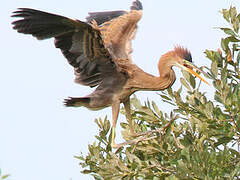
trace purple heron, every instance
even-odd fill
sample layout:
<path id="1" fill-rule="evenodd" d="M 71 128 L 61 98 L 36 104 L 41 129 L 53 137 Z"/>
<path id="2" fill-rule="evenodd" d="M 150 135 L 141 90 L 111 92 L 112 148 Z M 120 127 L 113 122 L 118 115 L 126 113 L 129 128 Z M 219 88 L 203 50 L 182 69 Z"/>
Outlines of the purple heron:
<path id="1" fill-rule="evenodd" d="M 154 76 L 145 72 L 132 62 L 130 53 L 132 53 L 131 42 L 135 35 L 137 28 L 137 22 L 141 19 L 142 13 L 142 5 L 139 0 L 135 0 L 132 4 L 130 11 L 118 11 L 96 12 L 90 13 L 85 22 L 71 19 L 61 16 L 27 8 L 20 8 L 13 13 L 12 17 L 22 18 L 13 22 L 13 29 L 17 30 L 19 33 L 30 34 L 40 40 L 51 38 L 55 38 L 55 47 L 60 49 L 67 60 L 74 68 L 75 78 L 75 82 L 86 86 L 97 87 L 92 93 L 83 97 L 70 97 L 64 101 L 65 106 L 76 107 L 83 106 L 91 110 L 97 110 L 111 106 L 112 108 L 112 147 L 116 148 L 120 146 L 115 143 L 115 130 L 119 112 L 120 103 L 123 103 L 126 111 L 126 117 L 129 123 L 129 127 L 132 134 L 135 134 L 131 118 L 130 107 L 130 95 L 137 91 L 157 91 L 165 89 L 171 86 L 175 80 L 175 74 L 171 66 L 176 66 L 195 75 L 203 81 L 206 82 L 199 74 L 192 70 L 193 68 L 200 71 L 197 67 L 192 64 L 192 58 L 190 52 L 186 49 L 179 46 L 163 55 L 158 63 L 159 77 Z"/>

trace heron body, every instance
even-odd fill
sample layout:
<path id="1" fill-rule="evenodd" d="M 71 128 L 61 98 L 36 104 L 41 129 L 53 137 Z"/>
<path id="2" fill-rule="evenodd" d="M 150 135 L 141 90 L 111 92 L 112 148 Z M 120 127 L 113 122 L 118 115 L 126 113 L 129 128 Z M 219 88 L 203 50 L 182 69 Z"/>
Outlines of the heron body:
<path id="1" fill-rule="evenodd" d="M 68 61 L 74 68 L 75 82 L 79 84 L 97 88 L 90 94 L 83 97 L 70 97 L 63 102 L 67 106 L 75 107 L 84 106 L 91 110 L 98 110 L 112 105 L 112 116 L 113 128 L 112 147 L 118 147 L 114 140 L 116 124 L 119 112 L 120 103 L 123 103 L 126 110 L 126 115 L 131 132 L 134 133 L 130 110 L 130 95 L 139 90 L 150 91 L 156 91 L 165 89 L 171 86 L 174 82 L 176 78 L 171 66 L 177 66 L 194 74 L 204 81 L 197 73 L 190 68 L 198 68 L 190 63 L 192 60 L 190 52 L 186 49 L 179 46 L 160 57 L 158 65 L 159 73 L 158 77 L 152 75 L 145 72 L 132 62 L 131 55 L 132 50 L 131 41 L 135 36 L 137 29 L 137 24 L 142 16 L 142 6 L 141 1 L 137 0 L 132 3 L 130 11 L 118 11 L 98 12 L 90 13 L 85 22 L 77 20 L 73 20 L 65 17 L 28 8 L 21 8 L 13 13 L 13 17 L 17 17 L 22 19 L 12 22 L 13 26 L 19 33 L 30 34 L 40 40 L 51 38 L 55 38 L 55 47 L 60 49 Z"/>

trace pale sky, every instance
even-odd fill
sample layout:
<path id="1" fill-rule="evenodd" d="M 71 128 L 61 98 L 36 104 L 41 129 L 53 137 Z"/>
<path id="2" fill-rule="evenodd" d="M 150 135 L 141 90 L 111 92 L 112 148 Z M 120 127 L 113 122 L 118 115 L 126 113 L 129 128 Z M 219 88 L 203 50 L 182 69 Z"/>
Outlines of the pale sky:
<path id="1" fill-rule="evenodd" d="M 12 174 L 9 180 L 81 180 L 94 179 L 88 175 L 81 175 L 79 161 L 73 158 L 73 155 L 86 154 L 88 145 L 93 142 L 98 130 L 97 126 L 94 122 L 94 118 L 107 116 L 111 119 L 111 109 L 109 108 L 99 111 L 90 111 L 84 108 L 67 108 L 63 106 L 63 99 L 69 96 L 83 96 L 90 93 L 92 89 L 74 83 L 73 69 L 67 62 L 59 50 L 54 47 L 53 39 L 40 41 L 29 35 L 20 34 L 11 29 L 11 23 L 14 19 L 10 17 L 12 11 L 19 7 L 33 8 L 77 19 L 84 20 L 88 12 L 108 10 L 129 10 L 132 0 L 110 1 L 112 0 L 65 1 L 53 0 L 49 1 L 45 0 L 10 0 L 3 3 L 0 8 L 1 26 L 1 41 L 0 80 L 1 84 L 0 103 L 0 167 L 4 173 Z M 203 52 L 207 49 L 217 49 L 220 45 L 220 39 L 223 34 L 215 28 L 226 25 L 219 11 L 223 8 L 229 8 L 231 4 L 239 8 L 240 0 L 201 0 L 196 1 L 188 0 L 170 0 L 166 1 L 142 0 L 143 6 L 143 17 L 139 24 L 139 29 L 133 44 L 133 61 L 146 71 L 157 75 L 157 63 L 160 56 L 179 44 L 186 47 L 191 51 L 194 63 L 199 66 L 210 65 Z M 148 98 L 156 102 L 161 110 L 167 111 L 165 103 L 153 92 L 136 93 L 142 102 Z M 204 85 L 202 89 L 211 97 L 213 89 Z M 179 77 L 173 87 L 179 88 Z M 118 121 L 117 133 L 121 131 Z M 125 117 L 121 115 L 120 120 L 125 121 Z M 178 69 L 177 77 L 182 75 Z"/>

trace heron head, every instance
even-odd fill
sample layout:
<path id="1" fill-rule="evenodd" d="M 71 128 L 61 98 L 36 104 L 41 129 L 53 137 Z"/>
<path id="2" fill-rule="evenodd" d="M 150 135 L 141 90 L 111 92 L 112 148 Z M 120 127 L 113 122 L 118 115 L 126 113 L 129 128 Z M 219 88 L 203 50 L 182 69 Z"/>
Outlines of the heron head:
<path id="1" fill-rule="evenodd" d="M 204 79 L 196 72 L 192 69 L 194 69 L 199 72 L 204 73 L 204 72 L 192 63 L 192 58 L 191 54 L 189 50 L 180 46 L 176 46 L 173 52 L 177 57 L 173 63 L 173 65 L 178 67 L 184 70 L 197 77 L 202 81 L 209 85 L 209 83 Z"/>

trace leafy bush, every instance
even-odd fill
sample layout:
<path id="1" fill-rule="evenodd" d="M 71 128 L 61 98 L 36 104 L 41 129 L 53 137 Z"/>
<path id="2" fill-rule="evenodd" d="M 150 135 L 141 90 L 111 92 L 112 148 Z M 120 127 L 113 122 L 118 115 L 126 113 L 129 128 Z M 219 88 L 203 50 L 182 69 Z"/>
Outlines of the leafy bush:
<path id="1" fill-rule="evenodd" d="M 10 176 L 9 174 L 4 175 L 3 176 L 0 168 L 0 170 L 0 180 L 3 180 Z"/>
<path id="2" fill-rule="evenodd" d="M 135 96 L 131 101 L 132 117 L 135 121 L 135 132 L 146 132 L 144 135 L 137 138 L 128 145 L 115 151 L 110 147 L 111 135 L 110 122 L 105 118 L 104 120 L 98 119 L 96 122 L 100 129 L 99 133 L 96 137 L 97 141 L 88 147 L 90 152 L 85 156 L 77 156 L 83 169 L 82 173 L 91 174 L 96 179 L 165 179 L 169 180 L 180 179 L 240 179 L 240 72 L 239 68 L 240 62 L 240 39 L 239 30 L 240 14 L 237 14 L 236 7 L 232 7 L 228 10 L 223 8 L 222 12 L 224 19 L 229 23 L 229 27 L 224 28 L 220 28 L 226 35 L 221 41 L 221 47 L 217 50 L 206 50 L 205 55 L 211 62 L 211 68 L 203 67 L 208 73 L 204 75 L 211 79 L 215 90 L 215 94 L 213 102 L 205 93 L 199 91 L 200 83 L 197 87 L 194 77 L 183 71 L 182 85 L 187 89 L 187 93 L 182 93 L 182 87 L 176 91 L 170 88 L 160 93 L 160 98 L 166 103 L 172 104 L 173 108 L 170 114 L 165 113 L 158 108 L 155 102 L 146 101 L 143 106 Z M 123 130 L 122 135 L 125 141 L 133 139 L 129 134 L 129 128 L 127 123 L 121 123 Z"/>

